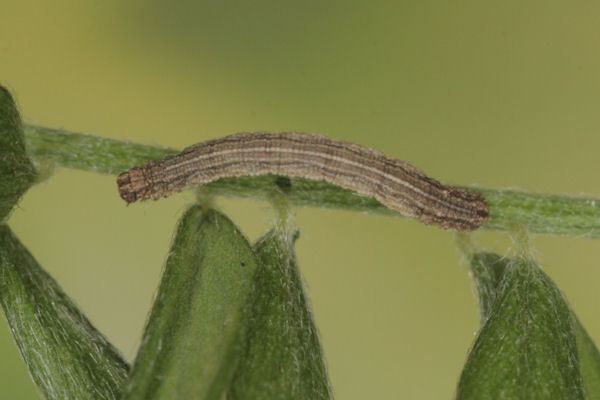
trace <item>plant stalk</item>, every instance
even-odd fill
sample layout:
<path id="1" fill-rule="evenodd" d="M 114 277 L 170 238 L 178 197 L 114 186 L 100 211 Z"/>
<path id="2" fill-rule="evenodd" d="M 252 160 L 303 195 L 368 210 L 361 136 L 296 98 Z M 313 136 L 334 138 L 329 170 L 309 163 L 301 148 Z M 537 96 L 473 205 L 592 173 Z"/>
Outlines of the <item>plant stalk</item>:
<path id="1" fill-rule="evenodd" d="M 519 227 L 526 227 L 531 233 L 595 238 L 600 237 L 600 199 L 530 193 L 513 190 L 491 189 L 475 187 L 466 188 L 484 194 L 490 213 L 489 219 L 481 228 L 502 231 L 509 231 Z M 116 175 L 134 166 L 172 154 L 176 154 L 178 150 L 164 147 L 145 145 L 30 125 L 24 126 L 28 154 L 37 162 L 54 164 L 61 167 Z M 207 191 L 220 195 L 270 200 L 275 191 L 284 192 L 292 205 L 343 209 L 379 215 L 401 216 L 398 212 L 388 209 L 373 198 L 365 197 L 322 181 L 313 181 L 305 179 L 268 176 L 226 178 L 205 185 Z"/>

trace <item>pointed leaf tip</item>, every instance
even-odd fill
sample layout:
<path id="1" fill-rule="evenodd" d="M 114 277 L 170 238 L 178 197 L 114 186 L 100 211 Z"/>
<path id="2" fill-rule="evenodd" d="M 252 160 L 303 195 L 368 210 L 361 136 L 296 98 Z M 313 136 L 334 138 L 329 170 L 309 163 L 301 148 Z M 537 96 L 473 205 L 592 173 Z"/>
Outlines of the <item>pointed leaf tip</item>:
<path id="1" fill-rule="evenodd" d="M 472 275 L 478 294 L 480 316 L 482 323 L 487 319 L 491 311 L 493 305 L 499 292 L 501 282 L 505 274 L 506 268 L 510 261 L 508 258 L 492 253 L 477 253 L 472 256 L 470 264 Z"/>
<path id="2" fill-rule="evenodd" d="M 35 178 L 35 170 L 26 153 L 24 136 L 20 116 L 15 103 L 11 95 L 7 89 L 0 85 L 0 222 L 6 219 L 11 210 L 28 188 L 32 185 Z"/>
<path id="3" fill-rule="evenodd" d="M 204 211 L 201 206 L 195 205 L 189 209 L 181 219 L 169 255 L 161 283 L 128 384 L 123 399 L 220 399 L 230 383 L 239 354 L 239 345 L 246 326 L 247 316 L 246 310 L 257 266 L 255 255 L 245 237 L 227 217 L 215 211 Z"/>
<path id="4" fill-rule="evenodd" d="M 251 311 L 245 351 L 235 375 L 229 394 L 230 400 L 255 399 L 330 399 L 332 396 L 323 355 L 316 328 L 302 284 L 302 280 L 293 247 L 293 237 L 277 229 L 268 233 L 254 245 L 259 264 Z"/>
<path id="5" fill-rule="evenodd" d="M 569 307 L 562 295 L 552 281 L 539 268 L 535 262 L 529 259 L 516 258 L 507 263 L 502 278 L 498 277 L 492 269 L 498 266 L 499 257 L 482 256 L 473 258 L 481 262 L 490 261 L 488 275 L 481 284 L 492 292 L 497 288 L 489 307 L 489 312 L 471 350 L 458 385 L 457 399 L 494 399 L 499 398 L 522 399 L 584 399 L 582 379 L 580 372 L 575 328 Z M 482 264 L 473 268 L 486 267 Z"/>

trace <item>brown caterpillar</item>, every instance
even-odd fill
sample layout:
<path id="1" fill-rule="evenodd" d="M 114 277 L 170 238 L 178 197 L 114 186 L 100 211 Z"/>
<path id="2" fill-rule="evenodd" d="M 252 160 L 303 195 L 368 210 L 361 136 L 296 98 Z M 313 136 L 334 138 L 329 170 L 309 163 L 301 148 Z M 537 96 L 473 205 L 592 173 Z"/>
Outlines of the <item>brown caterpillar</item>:
<path id="1" fill-rule="evenodd" d="M 441 184 L 406 162 L 391 158 L 376 150 L 357 144 L 331 139 L 325 136 L 293 132 L 273 133 L 253 133 L 240 133 L 190 146 L 181 152 L 130 170 L 119 175 L 117 179 L 120 195 L 127 203 L 143 200 L 165 197 L 188 188 L 198 186 L 226 177 L 262 175 L 271 174 L 325 181 L 376 199 L 384 205 L 408 217 L 413 217 L 426 224 L 435 224 L 445 229 L 466 230 L 476 229 L 487 220 L 489 213 L 482 194 Z"/>

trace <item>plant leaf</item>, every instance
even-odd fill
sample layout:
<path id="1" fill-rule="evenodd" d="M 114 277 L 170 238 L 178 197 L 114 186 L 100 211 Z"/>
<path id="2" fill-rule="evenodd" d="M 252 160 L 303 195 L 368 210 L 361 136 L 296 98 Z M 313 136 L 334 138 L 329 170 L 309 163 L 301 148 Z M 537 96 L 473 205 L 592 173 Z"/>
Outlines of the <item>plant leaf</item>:
<path id="1" fill-rule="evenodd" d="M 596 346 L 591 339 L 577 317 L 573 314 L 577 336 L 578 351 L 580 367 L 586 396 L 587 400 L 596 399 L 600 399 L 600 354 Z"/>
<path id="2" fill-rule="evenodd" d="M 259 262 L 259 271 L 257 275 L 252 310 L 246 340 L 246 350 L 235 376 L 229 395 L 229 399 L 331 399 L 331 392 L 317 332 L 303 288 L 293 246 L 293 240 L 288 234 L 273 229 L 254 245 Z"/>
<path id="3" fill-rule="evenodd" d="M 145 331 L 143 340 L 125 391 L 124 399 L 220 399 L 230 382 L 239 353 L 240 340 L 246 325 L 247 315 L 244 311 L 253 285 L 257 262 L 251 247 L 243 235 L 227 217 L 215 211 L 204 212 L 201 206 L 195 205 L 190 208 L 181 219 L 168 259 L 156 300 Z"/>
<path id="4" fill-rule="evenodd" d="M 532 259 L 514 258 L 503 265 L 499 256 L 477 255 L 472 258 L 476 261 L 488 260 L 492 268 L 505 269 L 501 279 L 496 272 L 489 272 L 487 277 L 478 273 L 479 268 L 475 262 L 473 273 L 478 288 L 490 288 L 483 293 L 492 293 L 495 285 L 498 290 L 484 301 L 484 309 L 490 309 L 487 316 L 470 353 L 458 385 L 457 399 L 494 399 L 499 398 L 522 399 L 583 399 L 584 395 L 581 375 L 579 369 L 578 353 L 575 329 L 567 303 L 552 281 L 542 272 Z"/>
<path id="5" fill-rule="evenodd" d="M 471 269 L 478 294 L 480 316 L 482 325 L 489 316 L 494 303 L 499 293 L 499 287 L 510 260 L 509 259 L 493 253 L 475 253 L 471 259 Z"/>
<path id="6" fill-rule="evenodd" d="M 4 87 L 0 86 L 0 222 L 4 221 L 14 206 L 29 187 L 33 184 L 36 174 L 33 165 L 27 156 L 25 148 L 25 140 L 20 116 L 16 106 L 10 93 Z"/>
<path id="7" fill-rule="evenodd" d="M 112 346 L 90 323 L 49 275 L 40 267 L 32 256 L 5 224 L 0 226 L 0 300 L 7 320 L 21 354 L 33 379 L 46 399 L 118 399 L 121 387 L 128 373 L 127 365 Z"/>

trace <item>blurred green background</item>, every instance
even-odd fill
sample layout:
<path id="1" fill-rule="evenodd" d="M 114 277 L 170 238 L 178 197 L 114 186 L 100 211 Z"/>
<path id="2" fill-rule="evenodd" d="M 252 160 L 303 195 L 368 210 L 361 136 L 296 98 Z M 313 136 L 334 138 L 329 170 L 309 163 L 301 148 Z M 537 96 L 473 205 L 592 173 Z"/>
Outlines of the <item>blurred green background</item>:
<path id="1" fill-rule="evenodd" d="M 410 162 L 445 182 L 551 193 L 600 196 L 598 181 L 600 137 L 600 3 L 596 1 L 507 1 L 503 2 L 389 1 L 116 1 L 3 1 L 0 28 L 0 81 L 14 93 L 26 122 L 108 137 L 178 147 L 240 131 L 263 130 L 300 130 L 358 142 Z M 451 233 L 403 219 L 320 209 L 297 209 L 301 238 L 297 243 L 298 255 L 320 332 L 334 390 L 338 399 L 389 398 L 437 399 L 451 397 L 478 324 L 476 302 L 466 266 L 462 263 Z M 130 361 L 134 357 L 178 217 L 194 198 L 191 192 L 156 202 L 126 206 L 117 194 L 115 177 L 60 169 L 50 180 L 29 191 L 8 222 L 37 259 Z M 539 263 L 561 288 L 593 338 L 600 342 L 599 240 L 539 236 L 533 241 Z M 35 399 L 37 395 L 5 323 L 0 329 L 0 398 Z M 275 219 L 267 203 L 224 198 L 217 204 L 255 241 Z M 482 245 L 502 253 L 512 246 L 506 234 L 479 231 L 475 236 Z"/>

